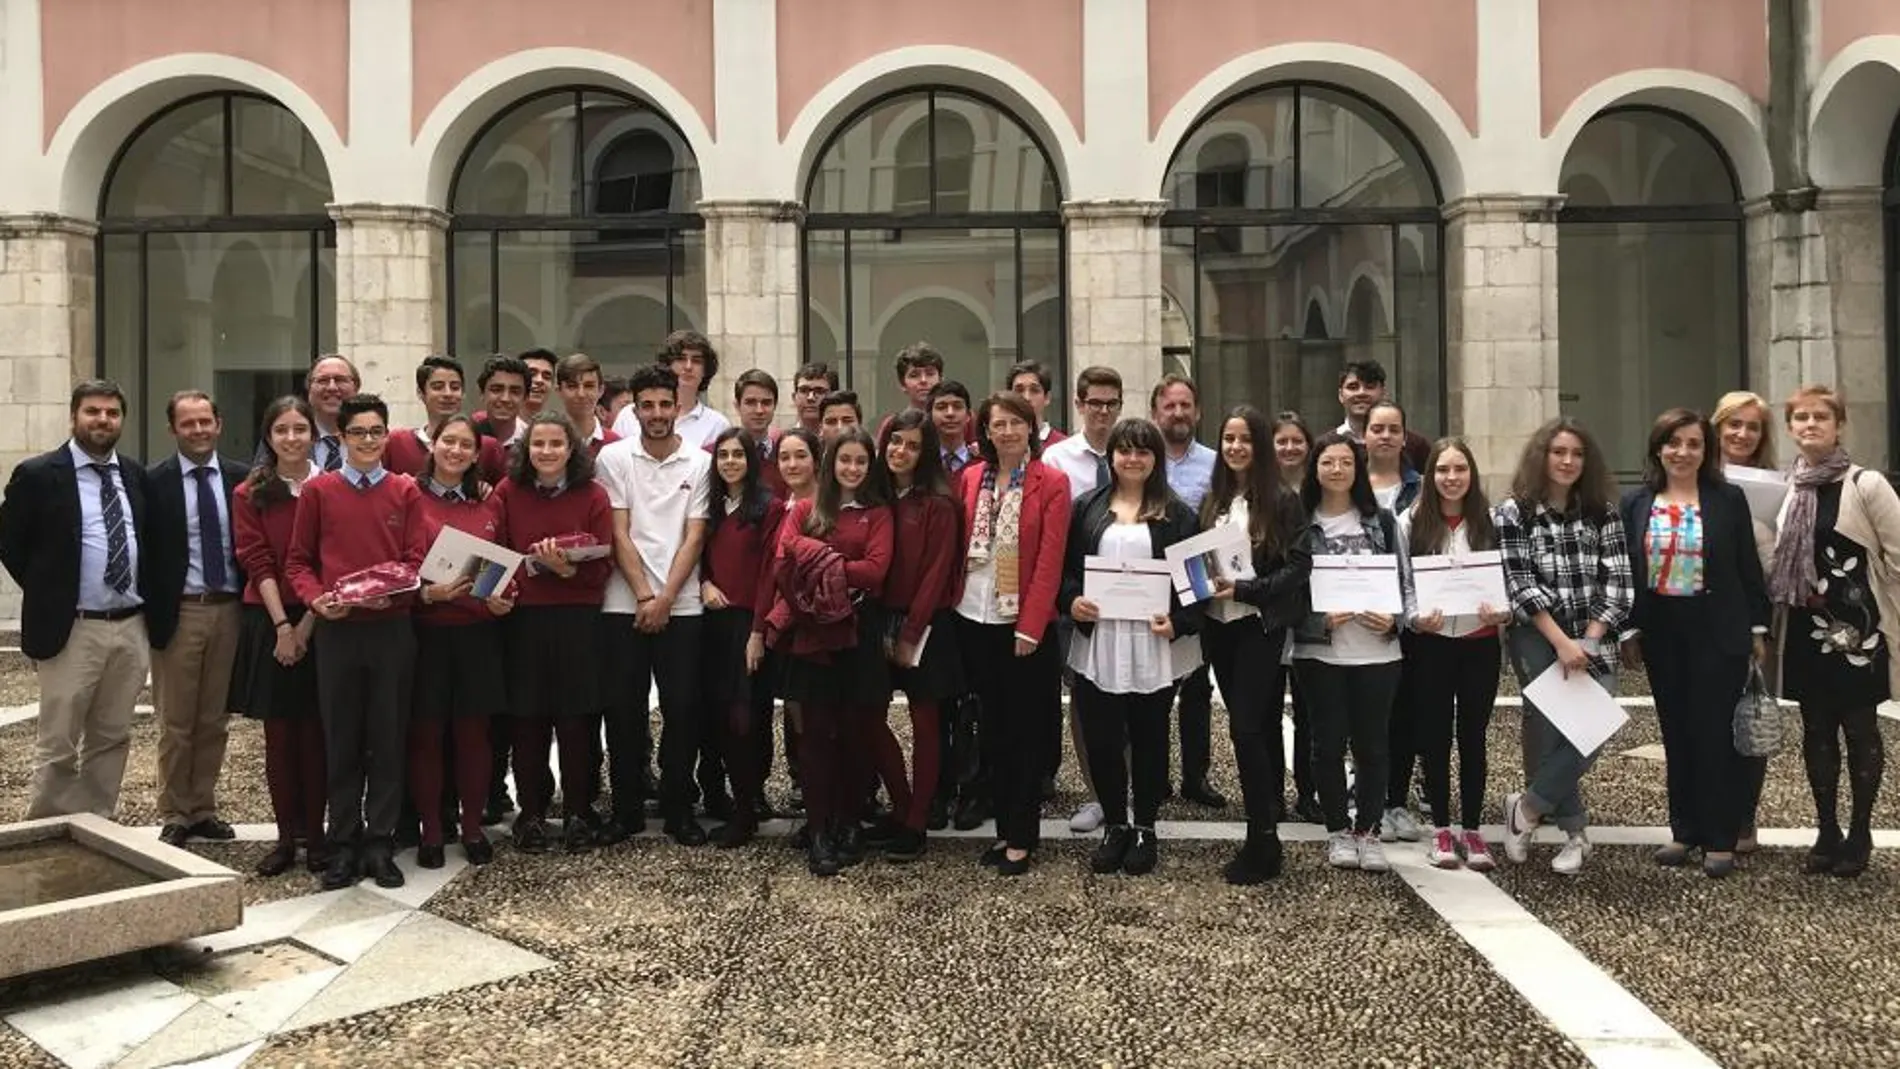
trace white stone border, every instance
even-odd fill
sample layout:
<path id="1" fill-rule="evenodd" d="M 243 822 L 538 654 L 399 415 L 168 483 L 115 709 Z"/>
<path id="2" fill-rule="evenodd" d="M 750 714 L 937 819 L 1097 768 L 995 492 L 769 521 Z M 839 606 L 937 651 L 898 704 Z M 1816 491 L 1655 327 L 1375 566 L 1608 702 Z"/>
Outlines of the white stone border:
<path id="1" fill-rule="evenodd" d="M 1647 105 L 1668 110 L 1697 122 L 1711 134 L 1736 172 L 1742 200 L 1766 195 L 1772 186 L 1763 108 L 1741 88 L 1714 76 L 1688 70 L 1653 68 L 1623 72 L 1594 84 L 1576 95 L 1542 141 L 1543 160 L 1535 182 L 1538 190 L 1557 191 L 1566 155 L 1585 125 L 1607 108 L 1628 105 Z"/>

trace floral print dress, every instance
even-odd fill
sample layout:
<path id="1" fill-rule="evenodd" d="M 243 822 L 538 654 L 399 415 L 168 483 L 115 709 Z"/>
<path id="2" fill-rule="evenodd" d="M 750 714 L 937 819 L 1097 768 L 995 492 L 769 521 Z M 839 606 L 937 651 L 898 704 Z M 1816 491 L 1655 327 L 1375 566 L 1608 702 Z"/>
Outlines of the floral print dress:
<path id="1" fill-rule="evenodd" d="M 1817 592 L 1806 607 L 1789 610 L 1784 652 L 1784 697 L 1806 704 L 1843 708 L 1865 708 L 1889 699 L 1887 652 L 1879 629 L 1880 615 L 1868 569 L 1867 549 L 1836 531 L 1843 484 L 1838 481 L 1817 489 L 1814 542 L 1816 557 Z"/>

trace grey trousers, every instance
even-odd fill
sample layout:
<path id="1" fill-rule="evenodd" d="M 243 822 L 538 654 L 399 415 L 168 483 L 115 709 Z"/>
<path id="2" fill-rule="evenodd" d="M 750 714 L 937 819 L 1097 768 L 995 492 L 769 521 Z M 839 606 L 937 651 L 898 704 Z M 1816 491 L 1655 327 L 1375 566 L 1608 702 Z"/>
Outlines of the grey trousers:
<path id="1" fill-rule="evenodd" d="M 404 800 L 408 727 L 416 653 L 415 636 L 407 615 L 366 621 L 324 621 L 318 624 L 314 645 L 320 714 L 324 729 L 328 767 L 329 839 L 336 844 L 352 844 L 361 834 L 372 840 L 387 840 L 393 835 Z M 424 685 L 440 685 L 439 681 L 424 681 Z"/>
<path id="2" fill-rule="evenodd" d="M 1583 755 L 1528 699 L 1524 703 L 1523 745 L 1526 762 L 1528 808 L 1542 817 L 1548 818 L 1566 833 L 1577 833 L 1588 827 L 1588 816 L 1580 792 L 1580 781 L 1594 764 L 1597 754 Z M 1507 651 L 1520 688 L 1539 676 L 1557 661 L 1553 647 L 1533 626 L 1514 626 L 1508 630 Z M 1613 691 L 1615 676 L 1596 681 Z"/>

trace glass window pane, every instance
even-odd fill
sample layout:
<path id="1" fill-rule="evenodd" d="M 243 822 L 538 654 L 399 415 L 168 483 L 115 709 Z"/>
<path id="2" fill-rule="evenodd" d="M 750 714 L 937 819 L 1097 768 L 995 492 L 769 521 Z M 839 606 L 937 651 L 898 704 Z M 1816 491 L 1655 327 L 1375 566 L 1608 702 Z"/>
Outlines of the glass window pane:
<path id="1" fill-rule="evenodd" d="M 179 106 L 158 117 L 127 146 L 111 176 L 105 200 L 106 217 L 185 215 L 190 216 L 222 215 L 225 210 L 223 144 L 223 97 L 208 97 Z"/>
<path id="2" fill-rule="evenodd" d="M 454 348 L 471 376 L 475 374 L 480 362 L 497 351 L 492 311 L 493 281 L 491 270 L 491 234 L 484 232 L 457 232 L 452 235 L 452 249 L 456 308 Z"/>
<path id="3" fill-rule="evenodd" d="M 329 172 L 315 141 L 294 114 L 276 102 L 236 96 L 232 99 L 233 211 L 238 214 L 324 214 L 332 198 Z"/>
<path id="4" fill-rule="evenodd" d="M 929 184 L 934 178 L 938 213 L 1058 210 L 1060 199 L 1053 165 L 1027 129 L 1008 114 L 987 103 L 951 90 L 934 90 L 936 123 L 934 168 L 931 153 L 931 91 L 905 93 L 880 102 L 832 137 L 810 180 L 806 207 L 813 213 L 915 213 L 929 210 Z"/>
<path id="5" fill-rule="evenodd" d="M 496 215 L 572 215 L 580 212 L 575 200 L 575 93 L 563 91 L 530 99 L 505 112 L 480 138 L 465 156 L 453 195 L 453 210 L 458 213 Z"/>
<path id="6" fill-rule="evenodd" d="M 137 398 L 140 380 L 139 342 L 141 327 L 139 287 L 142 274 L 139 251 L 141 238 L 136 234 L 105 234 L 102 240 L 102 255 L 99 262 L 98 297 L 101 309 L 101 334 L 99 341 L 104 376 L 119 383 L 129 397 Z M 145 405 L 135 403 L 128 406 L 122 431 L 122 448 L 129 453 L 139 453 L 143 448 Z"/>
<path id="7" fill-rule="evenodd" d="M 1198 125 L 1177 151 L 1163 190 L 1164 196 L 1175 209 L 1247 208 L 1266 209 L 1293 207 L 1294 95 L 1292 89 L 1276 89 L 1246 95 L 1228 103 Z"/>
<path id="8" fill-rule="evenodd" d="M 806 281 L 805 360 L 829 364 L 843 375 L 847 363 L 845 351 L 846 338 L 844 309 L 846 300 L 844 273 L 846 232 L 839 230 L 807 230 L 804 234 L 804 252 Z M 781 383 L 782 392 L 787 388 Z"/>
<path id="9" fill-rule="evenodd" d="M 1418 207 L 1437 203 L 1424 161 L 1406 134 L 1378 111 L 1358 98 L 1317 87 L 1304 87 L 1300 90 L 1301 114 L 1300 177 L 1302 206 L 1316 208 Z"/>
<path id="10" fill-rule="evenodd" d="M 582 123 L 587 210 L 594 214 L 624 214 L 642 212 L 694 212 L 700 196 L 697 162 L 691 148 L 666 119 L 646 104 L 605 93 L 589 92 L 582 96 Z"/>
<path id="11" fill-rule="evenodd" d="M 907 160 L 913 171 L 928 160 L 928 93 L 918 92 L 892 97 L 871 108 L 832 138 L 811 179 L 807 207 L 810 212 L 859 213 L 896 211 L 900 168 Z M 904 185 L 912 201 L 919 199 L 912 184 Z"/>
<path id="12" fill-rule="evenodd" d="M 1559 184 L 1569 206 L 1639 206 L 1733 204 L 1740 198 L 1721 150 L 1705 134 L 1671 114 L 1651 110 L 1629 110 L 1602 114 L 1585 125 L 1566 155 Z"/>

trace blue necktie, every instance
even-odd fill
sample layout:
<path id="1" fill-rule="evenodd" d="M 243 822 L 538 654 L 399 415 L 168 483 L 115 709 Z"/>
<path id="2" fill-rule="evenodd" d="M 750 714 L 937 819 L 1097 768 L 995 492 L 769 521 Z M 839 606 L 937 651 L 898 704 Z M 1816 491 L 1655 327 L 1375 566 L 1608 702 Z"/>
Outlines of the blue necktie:
<path id="1" fill-rule="evenodd" d="M 218 507 L 217 492 L 213 487 L 212 479 L 218 471 L 210 466 L 202 466 L 194 470 L 197 481 L 197 503 L 200 531 L 200 551 L 204 584 L 207 591 L 221 591 L 226 588 L 227 573 L 222 529 Z"/>
<path id="2" fill-rule="evenodd" d="M 1112 478 L 1108 459 L 1106 454 L 1099 454 L 1094 457 L 1096 464 L 1096 486 L 1098 487 L 1109 484 Z"/>
<path id="3" fill-rule="evenodd" d="M 342 466 L 340 442 L 337 436 L 331 435 L 324 435 L 320 438 L 320 442 L 328 446 L 328 452 L 323 464 L 323 471 L 338 471 Z"/>
<path id="4" fill-rule="evenodd" d="M 99 475 L 101 483 L 101 514 L 106 529 L 108 554 L 105 571 L 105 580 L 108 586 L 122 594 L 130 591 L 132 584 L 128 539 L 124 512 L 112 475 L 113 467 L 107 464 L 95 462 L 90 465 Z"/>

